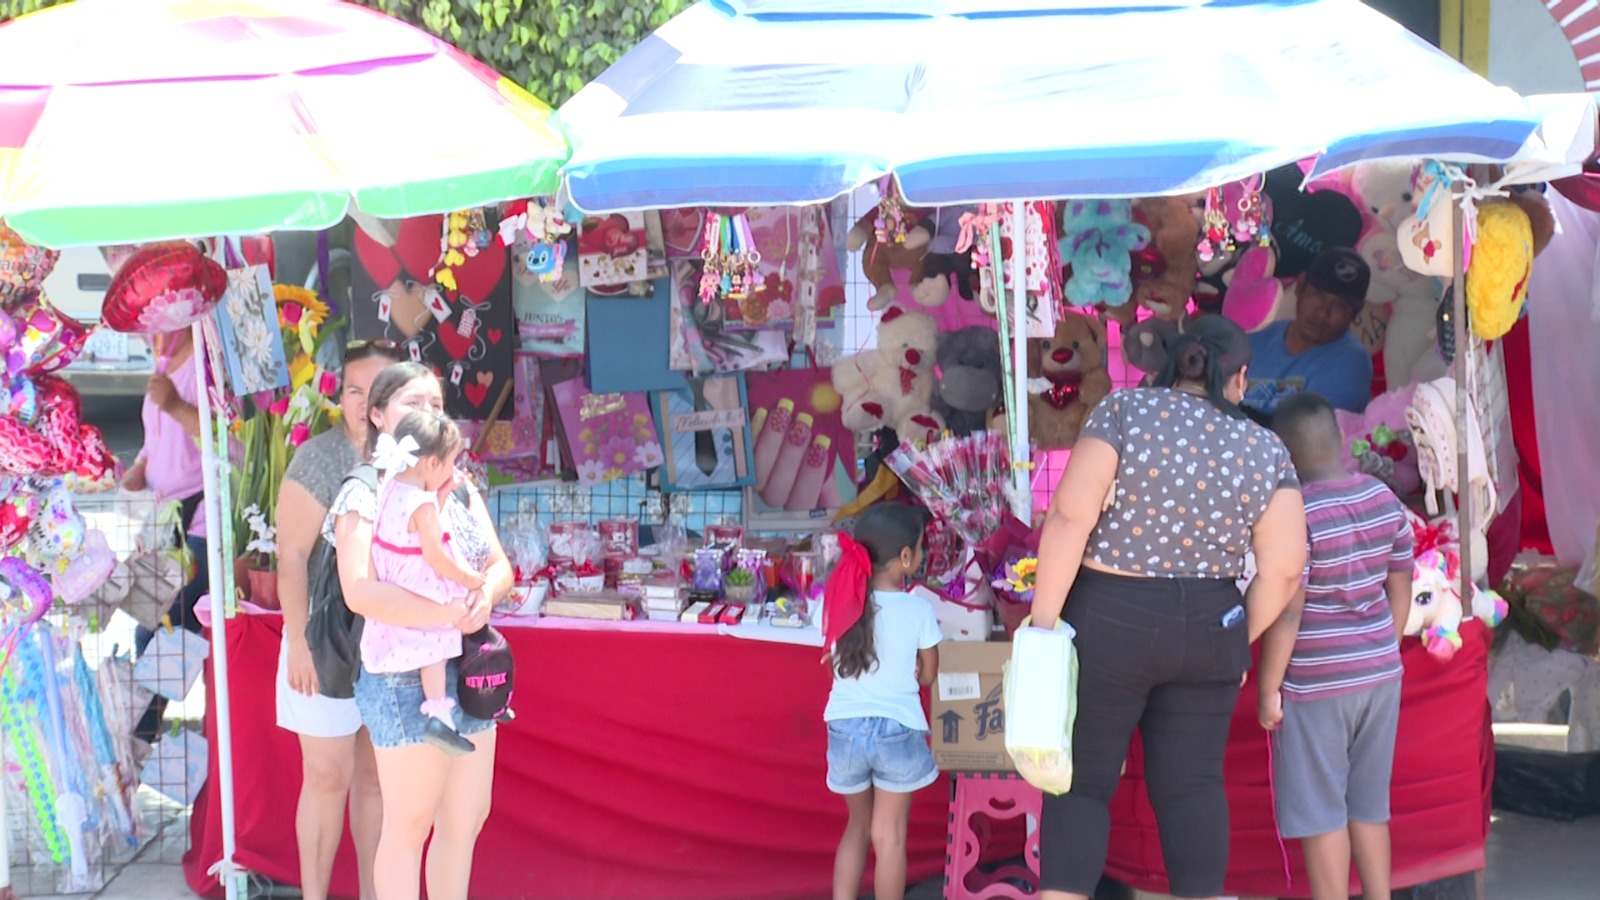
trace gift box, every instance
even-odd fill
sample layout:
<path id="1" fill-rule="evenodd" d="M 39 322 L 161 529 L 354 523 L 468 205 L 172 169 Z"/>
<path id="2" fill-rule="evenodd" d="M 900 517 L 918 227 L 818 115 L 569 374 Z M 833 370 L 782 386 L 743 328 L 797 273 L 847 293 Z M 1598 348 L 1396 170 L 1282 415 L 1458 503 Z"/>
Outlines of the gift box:
<path id="1" fill-rule="evenodd" d="M 614 592 L 594 591 L 592 592 L 566 594 L 549 599 L 545 605 L 545 615 L 550 617 L 573 618 L 607 621 L 622 621 L 638 618 L 638 612 L 634 599 Z"/>

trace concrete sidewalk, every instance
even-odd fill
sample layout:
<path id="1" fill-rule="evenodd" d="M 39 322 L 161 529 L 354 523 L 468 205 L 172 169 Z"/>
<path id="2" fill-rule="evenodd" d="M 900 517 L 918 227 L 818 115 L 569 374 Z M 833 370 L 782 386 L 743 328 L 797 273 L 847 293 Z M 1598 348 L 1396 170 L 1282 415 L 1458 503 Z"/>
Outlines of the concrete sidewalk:
<path id="1" fill-rule="evenodd" d="M 1493 900 L 1576 900 L 1596 896 L 1600 879 L 1600 817 L 1567 824 L 1511 815 L 1496 814 L 1488 846 L 1487 896 Z M 179 865 L 158 860 L 174 859 L 170 845 L 163 849 L 159 838 L 123 868 L 116 878 L 98 894 L 75 895 L 71 900 L 190 900 L 195 896 L 188 890 Z M 923 884 L 908 892 L 908 900 L 933 900 L 943 895 L 939 884 Z"/>

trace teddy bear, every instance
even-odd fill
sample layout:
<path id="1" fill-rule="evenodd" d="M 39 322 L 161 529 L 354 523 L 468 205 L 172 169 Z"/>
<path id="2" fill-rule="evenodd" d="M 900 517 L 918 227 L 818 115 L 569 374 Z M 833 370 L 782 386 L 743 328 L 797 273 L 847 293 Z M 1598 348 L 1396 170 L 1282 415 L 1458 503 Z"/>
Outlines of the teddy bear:
<path id="1" fill-rule="evenodd" d="M 876 208 L 861 217 L 846 234 L 846 248 L 851 252 L 861 252 L 863 273 L 875 291 L 868 303 L 869 310 L 878 311 L 885 309 L 896 299 L 898 291 L 893 274 L 896 270 L 908 272 L 908 283 L 914 287 L 922 284 L 925 279 L 924 259 L 927 253 L 931 235 L 928 229 L 916 227 L 921 218 L 907 210 L 907 219 L 916 218 L 915 222 L 910 223 L 904 242 L 878 240 L 876 226 L 877 212 Z"/>
<path id="2" fill-rule="evenodd" d="M 1132 202 L 1127 200 L 1073 200 L 1064 204 L 1059 250 L 1062 260 L 1070 266 L 1071 274 L 1065 285 L 1066 300 L 1073 306 L 1081 308 L 1100 306 L 1115 308 L 1126 306 L 1133 295 L 1132 267 L 1134 253 L 1144 250 L 1151 240 L 1150 228 L 1134 222 Z"/>
<path id="3" fill-rule="evenodd" d="M 1184 315 L 1196 287 L 1198 268 L 1196 249 L 1199 236 L 1199 224 L 1190 212 L 1189 203 L 1181 197 L 1143 198 L 1133 202 L 1134 221 L 1147 228 L 1150 234 L 1147 245 L 1132 256 L 1133 302 L 1163 318 L 1176 319 Z"/>
<path id="4" fill-rule="evenodd" d="M 983 326 L 969 326 L 958 331 L 940 334 L 937 353 L 938 384 L 932 399 L 932 408 L 953 434 L 963 436 L 988 429 L 995 411 L 1002 403 L 1003 367 L 998 335 L 994 329 Z"/>
<path id="5" fill-rule="evenodd" d="M 971 248 L 957 253 L 962 228 L 961 219 L 963 215 L 977 213 L 978 206 L 969 205 L 934 208 L 923 213 L 908 234 L 907 244 L 915 247 L 925 244 L 926 251 L 922 263 L 923 278 L 912 283 L 913 300 L 926 307 L 941 307 L 948 299 L 951 288 L 950 276 L 955 275 L 956 290 L 964 300 L 975 299 L 978 276 L 973 264 Z"/>
<path id="6" fill-rule="evenodd" d="M 1065 449 L 1073 446 L 1093 407 L 1111 392 L 1112 384 L 1106 365 L 1107 336 L 1104 324 L 1094 316 L 1069 311 L 1062 313 L 1052 337 L 1028 341 L 1029 407 L 1030 434 L 1036 446 L 1042 450 Z"/>
<path id="7" fill-rule="evenodd" d="M 893 429 L 902 441 L 926 441 L 942 432 L 944 424 L 930 407 L 937 379 L 934 374 L 938 347 L 938 328 L 933 318 L 924 313 L 906 312 L 896 307 L 885 312 L 878 326 L 876 347 L 838 360 L 831 368 L 832 383 L 843 399 L 842 424 L 856 432 L 872 432 L 885 427 Z"/>

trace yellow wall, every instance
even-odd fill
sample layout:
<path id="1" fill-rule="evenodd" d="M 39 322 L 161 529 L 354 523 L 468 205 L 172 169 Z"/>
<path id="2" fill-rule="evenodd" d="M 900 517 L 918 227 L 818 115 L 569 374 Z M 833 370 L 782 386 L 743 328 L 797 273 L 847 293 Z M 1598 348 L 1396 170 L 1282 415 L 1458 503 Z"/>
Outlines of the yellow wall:
<path id="1" fill-rule="evenodd" d="M 1488 76 L 1489 47 L 1490 0 L 1440 0 L 1440 16 L 1441 48 L 1481 75 Z"/>

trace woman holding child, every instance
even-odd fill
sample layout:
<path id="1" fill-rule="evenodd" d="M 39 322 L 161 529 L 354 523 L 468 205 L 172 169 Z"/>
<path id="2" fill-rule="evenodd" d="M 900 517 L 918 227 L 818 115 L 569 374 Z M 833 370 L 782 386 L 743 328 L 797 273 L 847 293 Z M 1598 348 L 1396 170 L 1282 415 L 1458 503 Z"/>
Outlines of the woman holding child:
<path id="1" fill-rule="evenodd" d="M 1305 514 L 1291 458 L 1278 436 L 1244 418 L 1237 405 L 1243 397 L 1252 348 L 1243 330 L 1219 315 L 1198 319 L 1170 346 L 1168 362 L 1152 388 L 1118 391 L 1095 408 L 1057 489 L 1042 530 L 1033 612 L 1034 627 L 1051 628 L 1062 618 L 1076 630 L 1080 660 L 1079 707 L 1073 736 L 1074 784 L 1069 794 L 1045 797 L 1040 836 L 1042 900 L 1088 900 L 1094 893 L 1106 861 L 1110 825 L 1108 809 L 1136 726 L 1143 736 L 1149 797 L 1156 814 L 1172 893 L 1182 898 L 1215 898 L 1222 894 L 1230 840 L 1222 764 L 1240 685 L 1251 660 L 1249 645 L 1279 618 L 1299 588 L 1307 558 Z M 1259 570 L 1246 596 L 1235 585 L 1252 550 Z"/>

